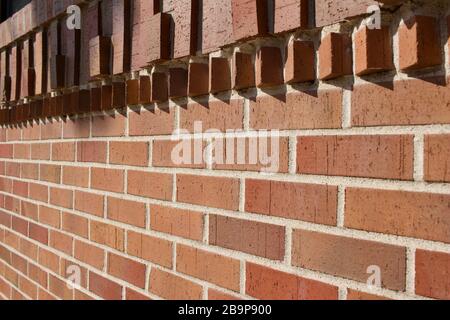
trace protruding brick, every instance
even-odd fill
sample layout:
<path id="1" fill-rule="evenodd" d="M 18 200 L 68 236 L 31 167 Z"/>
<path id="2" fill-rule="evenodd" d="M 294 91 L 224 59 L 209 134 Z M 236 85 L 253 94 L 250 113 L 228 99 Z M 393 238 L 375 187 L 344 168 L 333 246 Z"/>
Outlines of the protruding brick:
<path id="1" fill-rule="evenodd" d="M 139 86 L 139 79 L 130 79 L 126 81 L 126 99 L 127 105 L 135 105 L 139 104 L 139 95 L 140 91 Z"/>
<path id="2" fill-rule="evenodd" d="M 255 70 L 252 55 L 247 53 L 239 52 L 235 52 L 233 58 L 233 71 L 232 75 L 233 79 L 233 89 L 238 90 L 244 89 L 255 86 Z"/>
<path id="3" fill-rule="evenodd" d="M 232 12 L 233 34 L 234 41 L 244 40 L 249 38 L 266 34 L 269 30 L 268 25 L 268 1 L 264 0 L 232 0 Z"/>
<path id="4" fill-rule="evenodd" d="M 264 46 L 259 49 L 256 56 L 256 83 L 257 87 L 265 87 L 279 85 L 283 83 L 283 66 L 280 48 L 276 47 L 272 47 Z"/>
<path id="5" fill-rule="evenodd" d="M 143 65 L 140 67 L 144 67 L 151 63 L 157 62 L 162 60 L 166 60 L 170 58 L 170 15 L 165 13 L 159 13 L 150 17 L 139 25 L 140 30 L 139 30 L 141 38 L 140 59 Z"/>
<path id="6" fill-rule="evenodd" d="M 351 38 L 347 35 L 332 32 L 324 37 L 321 42 L 319 49 L 319 78 L 322 80 L 327 80 L 343 76 L 352 74 L 352 47 Z"/>
<path id="7" fill-rule="evenodd" d="M 195 55 L 197 47 L 198 28 L 199 6 L 199 0 L 180 0 L 172 2 L 173 10 L 171 13 L 173 21 L 175 21 L 173 33 L 173 58 L 176 59 L 191 55 Z"/>
<path id="8" fill-rule="evenodd" d="M 212 93 L 216 93 L 224 91 L 228 91 L 231 90 L 231 71 L 230 62 L 228 58 L 216 57 L 210 57 L 209 86 L 209 91 Z"/>
<path id="9" fill-rule="evenodd" d="M 173 98 L 188 97 L 188 69 L 181 67 L 174 67 L 169 69 L 169 97 Z"/>
<path id="10" fill-rule="evenodd" d="M 126 85 L 124 81 L 114 81 L 112 85 L 112 107 L 117 109 L 121 109 L 125 107 L 126 105 Z"/>
<path id="11" fill-rule="evenodd" d="M 151 77 L 149 76 L 140 76 L 139 81 L 139 104 L 150 104 L 151 102 Z"/>
<path id="12" fill-rule="evenodd" d="M 355 71 L 357 75 L 363 75 L 371 73 L 389 70 L 393 69 L 393 59 L 392 42 L 389 27 L 387 26 L 382 26 L 381 29 L 370 29 L 366 26 L 357 31 L 355 38 Z"/>
<path id="13" fill-rule="evenodd" d="M 202 52 L 206 54 L 216 50 L 224 46 L 233 42 L 232 4 L 230 0 L 203 0 L 202 17 L 203 19 L 202 24 Z"/>
<path id="14" fill-rule="evenodd" d="M 89 43 L 90 57 L 90 74 L 91 78 L 99 78 L 104 77 L 110 74 L 110 62 L 111 42 L 111 38 L 104 36 L 98 36 L 91 39 Z"/>
<path id="15" fill-rule="evenodd" d="M 292 40 L 294 41 L 290 41 L 286 49 L 285 68 L 285 82 L 290 83 L 303 82 L 314 81 L 316 72 L 315 69 L 315 52 L 314 43 L 310 41 Z"/>
<path id="16" fill-rule="evenodd" d="M 274 25 L 274 29 L 275 33 L 279 33 L 293 30 L 299 28 L 306 28 L 308 25 L 308 20 L 309 0 L 274 0 L 275 6 Z"/>
<path id="17" fill-rule="evenodd" d="M 206 63 L 199 63 L 193 62 L 189 64 L 188 96 L 197 96 L 201 95 L 208 94 L 209 88 L 209 65 Z"/>
<path id="18" fill-rule="evenodd" d="M 439 25 L 436 18 L 427 16 L 414 16 L 400 25 L 398 33 L 399 33 L 399 51 L 400 68 L 403 70 L 410 70 L 440 65 L 442 62 L 442 57 L 440 47 L 440 36 Z"/>
<path id="19" fill-rule="evenodd" d="M 131 63 L 131 9 L 133 0 L 112 0 L 112 36 L 111 40 L 112 44 L 112 55 L 113 59 L 112 68 L 112 73 L 115 75 L 124 73 L 130 71 Z"/>
<path id="20" fill-rule="evenodd" d="M 164 72 L 153 72 L 151 76 L 151 101 L 153 102 L 160 103 L 164 102 L 168 100 L 168 83 L 167 74 Z"/>

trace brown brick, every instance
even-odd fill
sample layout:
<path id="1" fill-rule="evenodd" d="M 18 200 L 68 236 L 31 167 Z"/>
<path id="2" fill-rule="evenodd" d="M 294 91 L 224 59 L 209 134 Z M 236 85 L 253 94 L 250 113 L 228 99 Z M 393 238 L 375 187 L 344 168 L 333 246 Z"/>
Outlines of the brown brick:
<path id="1" fill-rule="evenodd" d="M 293 236 L 292 263 L 296 266 L 337 276 L 357 281 L 366 283 L 369 277 L 367 269 L 371 266 L 378 266 L 381 270 L 382 277 L 381 281 L 383 287 L 394 290 L 401 291 L 405 290 L 406 278 L 406 252 L 405 248 L 374 242 L 302 230 L 295 230 Z M 318 252 L 325 253 L 319 255 Z"/>
<path id="2" fill-rule="evenodd" d="M 338 288 L 334 286 L 279 271 L 251 263 L 246 263 L 246 294 L 259 299 L 268 300 L 273 300 L 277 299 L 284 300 L 338 300 Z"/>
<path id="3" fill-rule="evenodd" d="M 151 77 L 149 76 L 140 76 L 139 79 L 139 104 L 150 104 L 151 102 Z"/>
<path id="4" fill-rule="evenodd" d="M 152 102 L 161 103 L 166 102 L 168 99 L 168 84 L 167 73 L 165 72 L 153 72 L 151 76 L 151 87 L 152 85 L 151 92 L 151 100 Z"/>
<path id="5" fill-rule="evenodd" d="M 337 187 L 325 185 L 301 184 L 262 180 L 246 180 L 246 196 L 245 194 L 246 211 L 260 214 L 280 217 L 328 225 L 336 225 L 337 196 Z"/>
<path id="6" fill-rule="evenodd" d="M 240 262 L 237 260 L 215 254 L 179 244 L 177 247 L 177 254 L 176 267 L 177 271 L 215 284 L 222 287 L 238 292 L 239 291 L 240 275 Z"/>
<path id="7" fill-rule="evenodd" d="M 169 69 L 169 98 L 177 98 L 184 97 L 188 96 L 188 69 L 181 67 L 174 67 Z"/>
<path id="8" fill-rule="evenodd" d="M 208 94 L 209 90 L 209 67 L 208 63 L 203 63 L 191 62 L 189 64 L 188 77 L 189 75 L 188 86 L 188 95 L 192 97 L 197 96 Z"/>
<path id="9" fill-rule="evenodd" d="M 450 202 L 450 196 L 446 195 L 414 192 L 350 188 L 346 190 L 346 213 L 345 223 L 347 227 L 362 230 L 429 240 L 450 243 L 450 218 L 447 213 Z"/>
<path id="10" fill-rule="evenodd" d="M 139 79 L 130 79 L 126 81 L 126 101 L 127 105 L 135 105 L 139 104 L 139 91 L 140 93 L 139 84 Z"/>
<path id="11" fill-rule="evenodd" d="M 213 215 L 209 216 L 209 244 L 222 247 L 229 249 L 240 251 L 269 259 L 282 261 L 284 259 L 285 241 L 285 232 L 284 227 L 251 221 Z"/>
<path id="12" fill-rule="evenodd" d="M 165 233 L 184 238 L 199 241 L 203 240 L 203 229 L 204 221 L 203 214 L 199 212 L 155 205 L 150 206 L 150 218 L 151 220 L 150 225 L 151 229 L 158 232 Z"/>
<path id="13" fill-rule="evenodd" d="M 231 69 L 230 62 L 228 58 L 215 57 L 211 57 L 209 62 L 210 66 L 209 73 L 209 92 L 214 93 L 231 90 Z"/>

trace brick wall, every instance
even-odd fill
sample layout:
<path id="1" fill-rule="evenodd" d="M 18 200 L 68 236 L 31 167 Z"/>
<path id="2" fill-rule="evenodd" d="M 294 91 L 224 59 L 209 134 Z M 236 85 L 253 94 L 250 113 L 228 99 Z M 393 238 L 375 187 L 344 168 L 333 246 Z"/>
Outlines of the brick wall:
<path id="1" fill-rule="evenodd" d="M 418 1 L 256 0 L 150 1 L 146 0 L 60 1 L 34 1 L 0 26 L 0 80 L 2 108 L 0 118 L 0 299 L 322 299 L 450 299 L 450 52 L 448 46 L 450 15 L 448 1 Z M 251 163 L 254 135 L 269 131 L 277 145 L 275 170 L 268 172 L 263 158 Z M 243 161 L 214 162 L 219 151 L 234 159 L 234 145 L 220 144 L 225 132 L 228 141 L 245 141 Z M 81 5 L 82 30 L 67 30 L 65 8 L 72 3 Z M 381 29 L 367 28 L 367 6 L 381 5 Z M 173 138 L 176 131 L 192 152 L 183 155 L 188 161 L 177 163 L 172 155 L 181 141 Z M 374 268 L 380 272 L 380 287 L 369 284 Z M 68 286 L 74 270 L 79 271 L 79 286 Z M 258 139 L 257 150 L 264 148 Z"/>

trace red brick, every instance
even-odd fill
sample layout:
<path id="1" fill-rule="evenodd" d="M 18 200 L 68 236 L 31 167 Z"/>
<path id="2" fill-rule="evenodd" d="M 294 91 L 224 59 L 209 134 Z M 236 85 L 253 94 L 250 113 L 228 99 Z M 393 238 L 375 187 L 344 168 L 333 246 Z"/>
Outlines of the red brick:
<path id="1" fill-rule="evenodd" d="M 80 211 L 100 217 L 103 217 L 104 209 L 104 196 L 86 192 L 75 191 L 75 209 Z"/>
<path id="2" fill-rule="evenodd" d="M 215 284 L 234 291 L 239 291 L 240 275 L 240 264 L 238 260 L 236 260 L 190 247 L 182 245 L 177 245 L 177 271 Z"/>
<path id="3" fill-rule="evenodd" d="M 331 0 L 316 0 L 315 3 L 315 19 L 316 27 L 321 27 L 344 21 L 351 18 L 362 15 L 366 15 L 368 7 L 372 5 L 379 5 L 379 3 L 373 0 L 360 0 L 356 2 L 352 0 L 343 0 L 339 1 Z"/>
<path id="4" fill-rule="evenodd" d="M 268 5 L 267 1 L 253 0 L 232 0 L 232 13 L 233 35 L 235 41 L 237 41 L 266 34 L 268 31 Z"/>
<path id="5" fill-rule="evenodd" d="M 130 71 L 131 55 L 131 17 L 132 1 L 128 0 L 112 0 L 112 29 L 113 65 L 113 75 L 120 74 Z"/>
<path id="6" fill-rule="evenodd" d="M 113 81 L 112 85 L 113 89 L 112 103 L 112 107 L 116 109 L 121 109 L 125 107 L 126 107 L 126 85 L 124 81 Z M 115 136 L 116 135 L 122 136 L 125 134 L 123 133 L 115 133 L 117 132 L 115 131 L 120 129 L 120 125 L 114 124 L 115 127 L 112 127 Z M 105 136 L 106 132 L 101 132 L 103 133 L 96 133 L 102 135 L 100 136 Z M 120 112 L 118 116 L 119 118 L 120 116 Z"/>
<path id="7" fill-rule="evenodd" d="M 285 247 L 285 232 L 284 227 L 251 221 L 213 215 L 209 216 L 209 244 L 222 247 L 229 249 L 240 251 L 269 259 L 282 261 L 284 259 Z"/>
<path id="8" fill-rule="evenodd" d="M 233 56 L 233 61 L 232 59 L 233 66 L 232 81 L 233 89 L 238 90 L 245 89 L 250 87 L 254 87 L 256 84 L 254 64 L 253 63 L 251 54 L 243 52 L 235 52 Z"/>
<path id="9" fill-rule="evenodd" d="M 71 256 L 73 251 L 73 239 L 72 237 L 56 231 L 50 230 L 50 246 L 55 249 L 64 253 Z"/>
<path id="10" fill-rule="evenodd" d="M 26 220 L 13 216 L 12 219 L 12 228 L 13 230 L 26 236 L 28 236 L 28 223 Z"/>
<path id="11" fill-rule="evenodd" d="M 139 104 L 139 90 L 140 92 L 139 85 L 139 79 L 130 79 L 126 81 L 126 93 L 127 105 L 135 105 Z"/>
<path id="12" fill-rule="evenodd" d="M 73 207 L 73 191 L 71 190 L 56 188 L 50 188 L 50 203 L 53 205 L 60 206 L 65 208 L 72 209 Z"/>
<path id="13" fill-rule="evenodd" d="M 284 83 L 283 74 L 283 64 L 282 60 L 281 51 L 279 47 L 262 46 L 257 52 L 255 65 L 256 71 L 256 86 L 261 88 L 264 87 L 275 86 Z"/>
<path id="14" fill-rule="evenodd" d="M 172 268 L 172 255 L 173 257 L 172 243 L 166 240 L 150 236 L 148 236 L 138 233 L 132 231 L 128 231 L 127 238 L 127 252 L 128 254 L 151 262 L 168 268 Z"/>
<path id="15" fill-rule="evenodd" d="M 170 57 L 170 36 L 171 18 L 169 14 L 165 13 L 156 13 L 158 14 L 147 16 L 143 22 L 139 26 L 139 31 L 141 39 L 139 46 L 139 51 L 140 67 L 145 67 L 151 63 L 158 62 L 162 60 L 168 60 Z M 178 24 L 179 20 L 177 20 L 177 24 L 175 24 L 175 28 L 181 27 Z M 179 36 L 176 35 L 175 41 L 179 40 Z M 185 8 L 187 12 L 189 8 Z M 180 44 L 175 42 L 176 45 Z"/>
<path id="16" fill-rule="evenodd" d="M 41 130 L 41 139 L 43 140 L 56 139 L 60 139 L 62 136 L 62 122 L 58 122 L 54 121 L 56 122 L 48 122 L 44 125 L 42 125 Z"/>
<path id="17" fill-rule="evenodd" d="M 47 288 L 48 280 L 48 274 L 38 266 L 31 263 L 29 263 L 28 268 L 28 277 L 43 287 Z"/>
<path id="18" fill-rule="evenodd" d="M 106 191 L 121 193 L 124 191 L 124 170 L 109 169 L 103 168 L 91 168 L 91 188 Z"/>
<path id="19" fill-rule="evenodd" d="M 40 164 L 40 180 L 43 181 L 50 182 L 58 184 L 61 182 L 61 166 L 55 165 Z"/>
<path id="20" fill-rule="evenodd" d="M 228 58 L 216 57 L 211 57 L 209 63 L 210 66 L 209 71 L 209 92 L 214 93 L 231 90 L 232 85 L 231 82 L 231 69 L 230 62 Z"/>
<path id="21" fill-rule="evenodd" d="M 275 3 L 274 25 L 274 29 L 275 33 L 278 33 L 288 31 L 299 28 L 305 28 L 309 25 L 308 20 L 309 0 L 276 0 Z"/>
<path id="22" fill-rule="evenodd" d="M 151 80 L 150 76 L 140 76 L 139 79 L 139 103 L 142 104 L 150 104 L 151 102 Z"/>
<path id="23" fill-rule="evenodd" d="M 17 159 L 30 159 L 30 145 L 28 144 L 15 144 L 14 147 L 14 158 Z"/>
<path id="24" fill-rule="evenodd" d="M 413 136 L 404 136 L 391 135 L 387 136 L 340 136 L 302 137 L 298 138 L 297 153 L 297 173 L 339 176 L 366 177 L 386 179 L 407 180 L 413 180 L 413 168 L 414 146 Z"/>
<path id="25" fill-rule="evenodd" d="M 129 135 L 132 136 L 163 135 L 167 135 L 171 134 L 174 130 L 174 121 L 175 111 L 173 108 L 167 109 L 163 109 L 155 108 L 150 111 L 145 110 L 138 113 L 134 112 L 130 113 L 129 118 Z"/>
<path id="26" fill-rule="evenodd" d="M 450 112 L 448 111 L 447 104 L 450 99 L 450 91 L 441 78 L 431 77 L 432 78 L 400 80 L 389 83 L 365 84 L 355 86 L 352 96 L 352 126 L 408 125 L 437 124 L 450 123 Z"/>
<path id="27" fill-rule="evenodd" d="M 39 209 L 39 222 L 52 227 L 59 229 L 61 224 L 60 222 L 61 220 L 61 215 L 60 210 L 55 209 L 45 206 L 40 206 Z"/>
<path id="28" fill-rule="evenodd" d="M 173 21 L 176 21 L 173 32 L 174 36 L 173 43 L 173 58 L 176 59 L 195 54 L 197 46 L 197 36 L 198 32 L 197 27 L 199 14 L 198 12 L 199 8 L 199 0 L 180 0 L 172 3 L 173 9 L 171 13 Z"/>
<path id="29" fill-rule="evenodd" d="M 197 146 L 201 146 L 201 152 L 202 156 L 205 145 L 205 143 L 199 140 L 186 140 L 175 141 L 169 140 L 154 140 L 152 148 L 152 166 L 157 167 L 182 168 L 205 168 L 206 164 L 203 156 L 197 160 L 200 163 L 196 163 L 195 155 L 193 151 L 191 154 L 187 155 L 188 151 L 184 154 L 184 150 L 191 148 L 191 152 Z M 182 153 L 182 161 L 178 161 L 178 159 L 172 159 L 172 155 L 175 151 L 176 155 L 181 157 Z M 183 148 L 183 152 L 176 153 L 179 148 Z M 186 157 L 186 162 L 184 161 L 184 157 Z M 189 160 L 187 158 L 189 156 Z"/>
<path id="30" fill-rule="evenodd" d="M 152 230 L 159 232 L 173 235 L 188 239 L 199 241 L 203 240 L 203 234 L 204 218 L 202 213 L 193 211 L 155 205 L 150 206 L 150 220 L 151 218 L 150 226 Z"/>
<path id="31" fill-rule="evenodd" d="M 286 83 L 306 82 L 315 80 L 315 52 L 314 43 L 311 41 L 291 40 L 287 46 L 285 53 L 285 79 Z"/>
<path id="32" fill-rule="evenodd" d="M 109 160 L 111 164 L 118 164 L 134 166 L 148 166 L 149 146 L 147 142 L 110 142 L 109 149 Z"/>
<path id="33" fill-rule="evenodd" d="M 39 176 L 39 164 L 35 163 L 22 163 L 21 166 L 21 177 L 27 179 L 38 180 Z"/>
<path id="34" fill-rule="evenodd" d="M 292 261 L 293 265 L 303 268 L 325 273 L 365 283 L 369 280 L 368 268 L 372 266 L 377 266 L 381 269 L 382 279 L 381 278 L 382 287 L 399 291 L 404 291 L 406 283 L 406 248 L 369 241 L 301 230 L 296 230 L 293 232 L 292 255 Z M 318 256 L 318 252 L 324 253 Z"/>
<path id="35" fill-rule="evenodd" d="M 346 213 L 345 223 L 347 227 L 362 230 L 382 233 L 450 243 L 450 218 L 447 213 L 450 202 L 450 196 L 439 194 L 399 191 L 365 189 L 353 188 L 346 189 Z"/>
<path id="36" fill-rule="evenodd" d="M 355 71 L 357 75 L 361 75 L 393 69 L 393 61 L 392 42 L 389 27 L 387 26 L 382 26 L 381 29 L 370 29 L 366 26 L 357 31 L 355 35 Z"/>
<path id="37" fill-rule="evenodd" d="M 127 224 L 142 228 L 145 228 L 146 216 L 146 204 L 138 202 L 109 197 L 108 196 L 107 209 L 107 215 L 108 219 L 121 222 Z"/>
<path id="38" fill-rule="evenodd" d="M 75 161 L 75 143 L 73 142 L 69 142 L 65 143 L 53 143 L 52 146 L 52 160 L 55 161 L 65 161 L 70 162 Z"/>
<path id="39" fill-rule="evenodd" d="M 128 174 L 127 189 L 129 194 L 156 199 L 165 200 L 172 200 L 172 192 L 173 178 L 171 174 L 156 173 L 152 173 L 136 171 L 129 171 Z M 154 183 L 154 181 L 158 181 L 158 183 Z"/>
<path id="40" fill-rule="evenodd" d="M 33 220 L 37 221 L 38 219 L 38 206 L 35 204 L 30 202 L 22 201 L 21 202 L 21 214 L 25 217 L 27 217 Z"/>
<path id="41" fill-rule="evenodd" d="M 427 297 L 446 300 L 450 299 L 450 292 L 448 289 L 450 285 L 450 255 L 445 253 L 425 251 L 426 250 L 416 250 L 415 267 L 416 272 L 415 276 L 416 282 L 415 281 L 416 294 Z"/>
<path id="42" fill-rule="evenodd" d="M 50 160 L 50 144 L 46 143 L 41 143 L 37 144 L 32 144 L 31 147 L 31 159 L 36 160 Z"/>
<path id="43" fill-rule="evenodd" d="M 149 291 L 154 294 L 162 298 L 172 300 L 197 300 L 201 299 L 203 290 L 201 286 L 190 281 L 180 277 L 164 271 L 152 267 L 149 282 Z"/>
<path id="44" fill-rule="evenodd" d="M 193 97 L 208 94 L 209 90 L 209 64 L 201 62 L 190 62 L 188 68 L 188 96 Z"/>
<path id="45" fill-rule="evenodd" d="M 223 0 L 219 1 L 215 0 L 203 0 L 202 3 L 203 6 L 202 11 L 202 18 L 203 20 L 201 24 L 202 28 L 202 53 L 207 54 L 233 42 L 232 6 L 231 1 Z"/>
<path id="46" fill-rule="evenodd" d="M 313 280 L 307 279 L 251 263 L 246 263 L 246 294 L 259 299 L 268 300 L 338 300 L 338 288 L 334 286 Z"/>
<path id="47" fill-rule="evenodd" d="M 93 118 L 92 127 L 92 137 L 108 137 L 125 136 L 125 126 L 127 120 L 125 116 L 118 113 L 114 114 L 116 115 L 110 116 L 97 116 Z"/>
<path id="48" fill-rule="evenodd" d="M 68 288 L 67 282 L 61 280 L 50 274 L 49 277 L 49 291 L 55 295 L 63 300 L 73 300 L 73 289 Z"/>
<path id="49" fill-rule="evenodd" d="M 60 260 L 59 256 L 51 252 L 40 247 L 39 250 L 39 257 L 38 261 L 40 265 L 54 272 L 55 273 L 59 273 L 59 266 Z"/>
<path id="50" fill-rule="evenodd" d="M 79 187 L 83 187 L 87 188 L 89 185 L 89 168 L 83 167 L 74 167 L 64 166 L 63 168 L 63 172 L 62 183 L 66 185 Z"/>
<path id="51" fill-rule="evenodd" d="M 107 155 L 107 142 L 99 141 L 82 141 L 77 143 L 77 158 L 79 162 L 89 162 L 102 163 L 106 163 Z"/>
<path id="52" fill-rule="evenodd" d="M 90 117 L 86 117 L 84 118 L 79 118 L 75 120 L 67 119 L 63 124 L 63 137 L 66 139 L 84 138 L 88 138 L 90 134 Z M 79 112 L 79 110 L 76 111 Z"/>
<path id="53" fill-rule="evenodd" d="M 73 234 L 80 236 L 84 238 L 88 238 L 88 221 L 87 219 L 80 216 L 64 212 L 62 215 L 62 230 L 66 231 Z"/>
<path id="54" fill-rule="evenodd" d="M 101 222 L 91 221 L 90 224 L 90 240 L 97 243 L 108 246 L 112 248 L 120 251 L 124 251 L 124 230 Z"/>
<path id="55" fill-rule="evenodd" d="M 168 77 L 166 72 L 159 72 L 157 71 L 152 73 L 151 78 L 151 101 L 154 103 L 163 103 L 167 101 L 168 99 Z"/>
<path id="56" fill-rule="evenodd" d="M 108 272 L 109 274 L 141 288 L 145 288 L 146 265 L 114 254 L 108 253 Z"/>
<path id="57" fill-rule="evenodd" d="M 229 103 L 220 101 L 212 101 L 205 105 L 197 103 L 191 103 L 180 108 L 180 128 L 193 132 L 196 128 L 194 126 L 196 122 L 201 122 L 201 127 L 202 133 L 209 129 L 215 129 L 224 132 L 227 130 L 236 129 L 243 129 L 243 123 L 244 112 L 243 105 L 243 100 L 239 99 L 232 99 Z M 227 115 L 227 117 L 223 117 L 224 111 Z"/>
<path id="58" fill-rule="evenodd" d="M 424 168 L 424 177 L 426 181 L 439 182 L 450 182 L 450 135 L 425 135 Z"/>
<path id="59" fill-rule="evenodd" d="M 13 194 L 18 196 L 25 197 L 25 198 L 28 197 L 28 183 L 20 181 L 14 181 L 13 184 Z"/>
<path id="60" fill-rule="evenodd" d="M 286 218 L 328 225 L 336 225 L 337 196 L 337 187 L 325 185 L 304 184 L 259 180 L 246 180 L 246 191 L 245 200 L 246 206 L 246 211 L 261 214 Z"/>
<path id="61" fill-rule="evenodd" d="M 105 251 L 98 247 L 92 245 L 88 243 L 77 240 L 75 240 L 74 245 L 74 258 L 102 271 L 104 267 L 105 255 Z"/>
<path id="62" fill-rule="evenodd" d="M 126 300 L 136 301 L 140 301 L 151 300 L 151 298 L 129 288 L 126 288 Z"/>
<path id="63" fill-rule="evenodd" d="M 48 244 L 48 229 L 40 226 L 36 224 L 32 223 L 30 223 L 29 226 L 29 237 L 34 240 L 46 245 Z"/>
<path id="64" fill-rule="evenodd" d="M 339 77 L 352 74 L 352 46 L 351 39 L 348 35 L 336 33 L 333 32 L 325 36 L 322 40 L 319 49 L 319 76 L 320 80 L 328 80 Z"/>
<path id="65" fill-rule="evenodd" d="M 323 90 L 316 94 L 310 91 L 290 93 L 285 96 L 272 97 L 272 96 L 258 96 L 255 101 L 250 101 L 250 127 L 254 129 L 273 129 L 277 130 L 288 129 L 308 129 L 331 128 L 341 128 L 342 91 L 339 89 L 332 89 L 330 90 Z"/>
<path id="66" fill-rule="evenodd" d="M 122 287 L 118 284 L 95 273 L 89 271 L 89 290 L 102 298 L 108 300 L 122 300 Z"/>
<path id="67" fill-rule="evenodd" d="M 14 145 L 12 144 L 4 144 L 0 145 L 0 157 L 3 158 L 9 158 L 9 159 L 13 158 L 13 149 Z"/>
<path id="68" fill-rule="evenodd" d="M 415 16 L 400 24 L 399 31 L 399 54 L 400 68 L 403 70 L 409 70 L 416 69 L 438 65 L 442 64 L 442 58 L 440 46 L 440 36 L 439 25 L 436 18 L 425 16 Z"/>
<path id="69" fill-rule="evenodd" d="M 239 206 L 239 180 L 230 178 L 210 177 L 205 176 L 183 175 L 177 175 L 177 201 L 182 202 L 231 210 L 238 210 Z"/>
<path id="70" fill-rule="evenodd" d="M 31 183 L 29 185 L 29 197 L 34 200 L 36 200 L 47 203 L 48 201 L 48 193 L 49 195 L 48 187 L 43 185 Z"/>
<path id="71" fill-rule="evenodd" d="M 347 291 L 347 300 L 361 300 L 365 301 L 380 300 L 390 300 L 387 298 L 383 297 L 358 291 L 349 289 Z"/>

